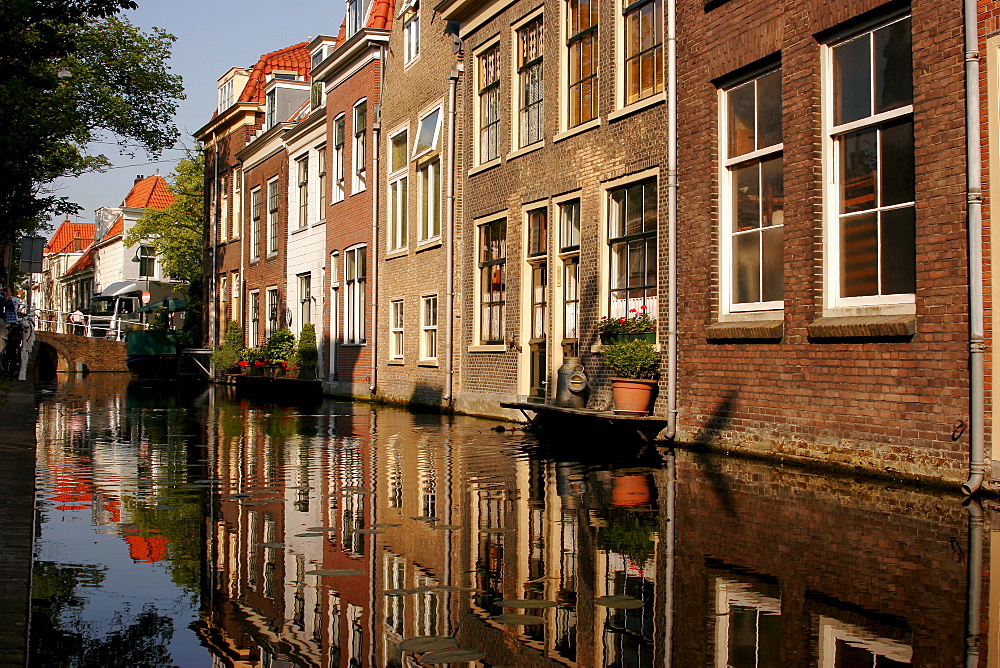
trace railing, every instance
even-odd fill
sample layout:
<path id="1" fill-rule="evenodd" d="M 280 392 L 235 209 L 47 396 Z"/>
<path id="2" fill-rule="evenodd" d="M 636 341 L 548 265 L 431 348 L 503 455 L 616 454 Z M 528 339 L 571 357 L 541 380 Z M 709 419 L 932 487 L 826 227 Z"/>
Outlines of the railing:
<path id="1" fill-rule="evenodd" d="M 148 329 L 149 324 L 131 320 L 123 320 L 118 316 L 112 316 L 108 317 L 74 312 L 66 312 L 49 309 L 33 309 L 35 316 L 38 330 L 64 334 L 73 334 L 82 336 L 120 341 L 124 340 L 126 332 L 134 328 Z"/>

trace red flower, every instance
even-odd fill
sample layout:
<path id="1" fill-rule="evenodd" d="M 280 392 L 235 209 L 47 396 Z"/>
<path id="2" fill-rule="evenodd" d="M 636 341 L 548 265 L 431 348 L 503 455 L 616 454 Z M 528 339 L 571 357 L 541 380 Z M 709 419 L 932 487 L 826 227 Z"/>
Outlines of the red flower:
<path id="1" fill-rule="evenodd" d="M 636 313 L 637 311 L 637 310 L 633 308 L 634 309 L 630 309 L 631 314 L 632 313 Z"/>
<path id="2" fill-rule="evenodd" d="M 639 308 L 643 309 L 647 309 L 647 306 L 645 305 L 643 305 Z"/>
<path id="3" fill-rule="evenodd" d="M 237 363 L 239 367 L 246 367 L 248 366 L 248 362 L 244 360 L 242 360 Z"/>
<path id="4" fill-rule="evenodd" d="M 624 323 L 626 322 L 626 318 L 624 317 L 622 317 L 619 321 L 620 323 Z"/>
<path id="5" fill-rule="evenodd" d="M 256 361 L 255 360 L 254 365 L 258 367 L 262 367 L 266 365 L 267 363 L 263 361 Z"/>

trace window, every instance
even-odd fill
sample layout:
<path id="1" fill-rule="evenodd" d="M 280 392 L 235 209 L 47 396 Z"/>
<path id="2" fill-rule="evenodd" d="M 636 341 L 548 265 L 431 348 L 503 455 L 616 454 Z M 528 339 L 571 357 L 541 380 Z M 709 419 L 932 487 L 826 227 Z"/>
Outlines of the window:
<path id="1" fill-rule="evenodd" d="M 427 241 L 440 236 L 441 214 L 441 187 L 440 183 L 441 167 L 441 160 L 436 158 L 424 164 L 418 168 L 420 242 Z"/>
<path id="2" fill-rule="evenodd" d="M 219 274 L 219 297 L 220 301 L 224 303 L 228 301 L 228 297 L 229 293 L 228 288 L 228 276 L 225 274 Z"/>
<path id="3" fill-rule="evenodd" d="M 278 291 L 275 287 L 267 290 L 267 307 L 268 323 L 266 335 L 268 338 L 278 330 L 279 314 Z"/>
<path id="4" fill-rule="evenodd" d="M 232 274 L 231 284 L 232 296 L 232 319 L 238 323 L 242 322 L 242 313 L 240 303 L 241 292 L 240 275 L 239 271 L 234 271 Z"/>
<path id="5" fill-rule="evenodd" d="M 656 179 L 648 179 L 609 191 L 609 226 L 608 231 L 610 262 L 608 318 L 626 317 L 633 311 L 647 310 L 651 317 L 656 317 L 657 289 L 657 196 Z"/>
<path id="6" fill-rule="evenodd" d="M 274 126 L 277 121 L 277 93 L 276 89 L 273 89 L 266 94 L 266 112 L 265 129 L 269 129 Z"/>
<path id="7" fill-rule="evenodd" d="M 317 163 L 317 175 L 318 204 L 317 221 L 324 221 L 326 216 L 327 196 L 327 163 L 326 146 L 321 146 L 316 149 Z"/>
<path id="8" fill-rule="evenodd" d="M 233 105 L 233 93 L 234 83 L 232 78 L 219 87 L 218 91 L 218 111 L 220 114 Z"/>
<path id="9" fill-rule="evenodd" d="M 519 115 L 518 136 L 519 147 L 524 147 L 542 140 L 543 124 L 543 74 L 542 69 L 543 47 L 542 43 L 543 33 L 542 17 L 538 16 L 517 31 L 518 56 L 519 102 L 518 117 Z"/>
<path id="10" fill-rule="evenodd" d="M 598 44 L 598 11 L 597 0 L 569 0 L 567 8 L 568 102 L 568 126 L 573 127 L 597 117 L 597 66 Z"/>
<path id="11" fill-rule="evenodd" d="M 408 239 L 408 178 L 407 174 L 408 160 L 408 133 L 405 129 L 390 137 L 390 169 L 388 198 L 389 230 L 388 251 L 394 251 L 406 248 Z"/>
<path id="12" fill-rule="evenodd" d="M 580 227 L 580 201 L 576 199 L 559 204 L 559 248 L 562 261 L 563 287 L 562 299 L 563 307 L 563 338 L 575 343 L 571 354 L 576 355 L 575 341 L 579 338 L 579 249 Z"/>
<path id="13" fill-rule="evenodd" d="M 835 305 L 846 306 L 867 304 L 912 302 L 916 287 L 915 194 L 911 20 L 909 15 L 828 47 L 830 74 L 829 125 L 832 196 L 828 242 L 833 252 L 828 255 L 835 269 L 827 286 Z"/>
<path id="14" fill-rule="evenodd" d="M 548 248 L 547 244 L 548 234 L 547 213 L 545 209 L 541 208 L 528 212 L 528 257 L 543 256 L 547 254 Z"/>
<path id="15" fill-rule="evenodd" d="M 663 55 L 662 51 L 663 25 L 662 0 L 621 0 L 623 9 L 624 29 L 624 62 L 625 104 L 629 104 L 663 91 Z"/>
<path id="16" fill-rule="evenodd" d="M 312 82 L 310 89 L 310 109 L 313 110 L 323 106 L 325 98 L 325 86 L 324 82 Z"/>
<path id="17" fill-rule="evenodd" d="M 729 293 L 729 309 L 735 311 L 781 309 L 783 297 L 783 239 L 782 96 L 781 73 L 780 68 L 724 91 L 722 95 L 725 133 L 723 163 L 725 167 L 723 178 L 727 183 L 726 224 L 722 236 L 722 256 L 726 265 L 722 271 L 724 292 Z"/>
<path id="18" fill-rule="evenodd" d="M 413 3 L 404 11 L 403 16 L 404 54 L 404 64 L 408 64 L 414 60 L 419 55 L 420 49 L 420 29 L 419 6 L 417 3 Z"/>
<path id="19" fill-rule="evenodd" d="M 260 295 L 259 291 L 252 291 L 250 294 L 250 308 L 249 347 L 256 347 L 260 341 Z"/>
<path id="20" fill-rule="evenodd" d="M 276 178 L 268 182 L 268 214 L 267 218 L 268 230 L 268 255 L 276 254 L 278 249 L 278 235 L 279 231 L 278 216 L 279 209 L 278 194 L 278 181 Z"/>
<path id="21" fill-rule="evenodd" d="M 346 251 L 345 270 L 346 293 L 345 300 L 345 343 L 361 344 L 365 342 L 365 302 L 366 262 L 366 247 L 357 247 Z"/>
<path id="22" fill-rule="evenodd" d="M 364 21 L 366 10 L 366 3 L 362 0 L 348 0 L 347 5 L 347 15 L 346 19 L 348 36 L 352 35 L 362 29 L 364 25 Z"/>
<path id="23" fill-rule="evenodd" d="M 418 129 L 416 139 L 413 150 L 413 157 L 417 158 L 427 153 L 437 150 L 438 146 L 441 115 L 441 106 L 436 108 L 421 118 L 418 125 Z"/>
<path id="24" fill-rule="evenodd" d="M 367 108 L 366 101 L 362 101 L 354 107 L 354 141 L 353 148 L 354 174 L 352 190 L 352 195 L 365 190 L 366 165 L 366 116 Z"/>
<path id="25" fill-rule="evenodd" d="M 421 325 L 420 358 L 426 360 L 435 360 L 437 356 L 438 305 L 438 295 L 422 296 L 421 303 Z"/>
<path id="26" fill-rule="evenodd" d="M 403 300 L 390 301 L 390 358 L 399 360 L 403 358 L 404 331 L 403 308 Z"/>
<path id="27" fill-rule="evenodd" d="M 261 201 L 262 193 L 260 187 L 251 190 L 251 237 L 252 259 L 258 259 L 261 255 Z"/>
<path id="28" fill-rule="evenodd" d="M 480 342 L 484 344 L 502 344 L 504 340 L 504 328 L 506 281 L 505 271 L 506 263 L 506 219 L 500 219 L 480 225 L 479 269 L 480 273 Z"/>
<path id="29" fill-rule="evenodd" d="M 241 236 L 242 200 L 242 171 L 236 168 L 233 173 L 233 197 L 231 223 L 231 238 L 235 239 Z"/>
<path id="30" fill-rule="evenodd" d="M 225 241 L 228 237 L 230 229 L 229 200 L 229 182 L 227 176 L 222 176 L 219 180 L 220 199 L 219 208 L 219 218 L 220 240 Z"/>
<path id="31" fill-rule="evenodd" d="M 500 50 L 498 44 L 487 49 L 477 57 L 478 67 L 478 100 L 479 108 L 478 112 L 479 128 L 479 163 L 485 163 L 499 158 L 500 91 Z"/>
<path id="32" fill-rule="evenodd" d="M 311 273 L 298 275 L 299 320 L 299 324 L 300 332 L 302 326 L 312 323 L 311 314 L 311 306 L 312 302 L 311 289 Z"/>
<path id="33" fill-rule="evenodd" d="M 141 277 L 154 277 L 156 268 L 156 257 L 154 247 L 144 245 L 139 247 L 137 254 L 139 260 L 138 275 Z"/>
<path id="34" fill-rule="evenodd" d="M 298 186 L 298 229 L 302 229 L 308 226 L 309 220 L 309 196 L 308 192 L 309 186 L 309 164 L 308 155 L 297 160 Z"/>
<path id="35" fill-rule="evenodd" d="M 341 202 L 345 196 L 345 154 L 344 150 L 345 138 L 345 116 L 343 115 L 334 120 L 334 159 L 335 179 L 333 191 L 333 202 Z"/>

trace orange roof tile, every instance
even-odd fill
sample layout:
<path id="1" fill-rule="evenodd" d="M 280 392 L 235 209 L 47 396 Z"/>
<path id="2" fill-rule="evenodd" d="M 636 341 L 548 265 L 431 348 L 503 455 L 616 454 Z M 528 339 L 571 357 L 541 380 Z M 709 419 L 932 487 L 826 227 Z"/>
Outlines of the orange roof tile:
<path id="1" fill-rule="evenodd" d="M 311 67 L 310 54 L 306 48 L 307 42 L 303 42 L 272 52 L 262 55 L 258 62 L 253 66 L 248 80 L 237 102 L 265 103 L 264 86 L 267 81 L 267 76 L 274 70 L 295 71 L 308 81 Z"/>
<path id="2" fill-rule="evenodd" d="M 393 0 L 375 0 L 375 4 L 371 11 L 367 27 L 372 29 L 385 30 L 391 29 L 392 24 L 394 3 Z"/>
<path id="3" fill-rule="evenodd" d="M 89 248 L 64 274 L 65 277 L 77 272 L 81 272 L 94 267 L 95 265 L 93 248 Z"/>
<path id="4" fill-rule="evenodd" d="M 120 215 L 112 225 L 102 239 L 110 239 L 116 236 L 124 234 L 124 217 Z"/>
<path id="5" fill-rule="evenodd" d="M 128 535 L 123 537 L 128 544 L 130 555 L 135 562 L 154 563 L 166 558 L 170 542 L 168 538 L 161 536 L 148 536 Z"/>
<path id="6" fill-rule="evenodd" d="M 145 208 L 164 209 L 172 203 L 174 199 L 164 178 L 158 175 L 153 175 L 136 182 L 121 205 L 136 208 Z"/>
<path id="7" fill-rule="evenodd" d="M 81 252 L 93 241 L 95 227 L 93 223 L 80 223 L 64 221 L 52 236 L 43 251 L 44 253 Z"/>

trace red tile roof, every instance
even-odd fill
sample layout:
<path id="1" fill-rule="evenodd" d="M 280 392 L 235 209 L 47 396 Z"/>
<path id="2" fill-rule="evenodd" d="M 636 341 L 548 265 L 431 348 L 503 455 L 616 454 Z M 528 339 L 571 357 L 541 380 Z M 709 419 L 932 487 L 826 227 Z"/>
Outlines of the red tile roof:
<path id="1" fill-rule="evenodd" d="M 164 178 L 158 175 L 153 175 L 136 182 L 121 205 L 136 208 L 145 208 L 164 209 L 172 203 L 174 199 Z"/>
<path id="2" fill-rule="evenodd" d="M 50 239 L 43 252 L 47 254 L 65 252 L 82 252 L 93 240 L 95 232 L 95 227 L 93 223 L 83 223 L 64 221 Z"/>
<path id="3" fill-rule="evenodd" d="M 116 236 L 124 234 L 124 217 L 120 215 L 112 225 L 102 239 L 110 239 Z"/>
<path id="4" fill-rule="evenodd" d="M 303 42 L 272 52 L 262 55 L 258 62 L 253 66 L 248 80 L 237 102 L 250 102 L 258 104 L 265 104 L 264 87 L 267 81 L 267 76 L 274 70 L 295 71 L 308 81 L 311 67 L 310 53 L 306 48 L 307 42 Z"/>
<path id="5" fill-rule="evenodd" d="M 390 30 L 392 25 L 394 4 L 393 0 L 375 0 L 374 6 L 371 11 L 367 27 L 380 30 Z"/>
<path id="6" fill-rule="evenodd" d="M 64 274 L 64 276 L 68 276 L 74 273 L 81 272 L 95 267 L 94 252 L 93 248 L 89 248 Z"/>

